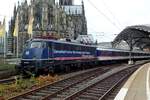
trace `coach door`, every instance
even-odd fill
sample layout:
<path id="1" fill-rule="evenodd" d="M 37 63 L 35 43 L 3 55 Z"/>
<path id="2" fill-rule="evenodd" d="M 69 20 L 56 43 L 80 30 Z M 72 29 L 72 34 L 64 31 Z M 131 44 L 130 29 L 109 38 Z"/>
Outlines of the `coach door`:
<path id="1" fill-rule="evenodd" d="M 51 41 L 49 44 L 48 42 L 48 54 L 49 58 L 53 58 L 53 49 Z"/>

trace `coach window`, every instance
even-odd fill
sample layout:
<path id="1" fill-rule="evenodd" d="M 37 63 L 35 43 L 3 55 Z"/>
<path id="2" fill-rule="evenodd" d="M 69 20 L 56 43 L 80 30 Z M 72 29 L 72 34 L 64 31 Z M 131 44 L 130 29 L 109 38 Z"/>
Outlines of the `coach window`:
<path id="1" fill-rule="evenodd" d="M 77 51 L 80 51 L 80 46 L 78 45 L 77 47 Z"/>
<path id="2" fill-rule="evenodd" d="M 69 44 L 68 47 L 68 51 L 71 51 L 71 49 L 73 45 L 71 44 Z"/>
<path id="3" fill-rule="evenodd" d="M 63 50 L 63 44 L 61 43 L 57 43 L 57 47 L 58 49 L 56 50 Z"/>
<path id="4" fill-rule="evenodd" d="M 66 46 L 65 50 L 68 51 L 69 51 L 70 44 L 69 46 L 69 44 L 65 44 Z"/>
<path id="5" fill-rule="evenodd" d="M 48 48 L 51 49 L 52 49 L 52 47 L 51 43 L 47 43 Z"/>
<path id="6" fill-rule="evenodd" d="M 71 51 L 75 50 L 72 48 L 75 46 L 70 45 L 70 51 Z"/>
<path id="7" fill-rule="evenodd" d="M 79 50 L 82 51 L 82 46 L 81 47 L 80 45 Z"/>
<path id="8" fill-rule="evenodd" d="M 60 50 L 60 48 L 58 44 L 59 43 L 54 43 L 54 49 L 56 50 Z"/>

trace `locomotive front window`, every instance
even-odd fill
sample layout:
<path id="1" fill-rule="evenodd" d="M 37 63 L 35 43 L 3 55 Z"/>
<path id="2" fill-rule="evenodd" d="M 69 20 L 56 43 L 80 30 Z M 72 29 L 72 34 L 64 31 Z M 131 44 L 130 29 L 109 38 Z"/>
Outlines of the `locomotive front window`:
<path id="1" fill-rule="evenodd" d="M 35 41 L 31 43 L 30 48 L 42 48 L 42 42 L 40 42 L 36 41 L 35 43 Z"/>

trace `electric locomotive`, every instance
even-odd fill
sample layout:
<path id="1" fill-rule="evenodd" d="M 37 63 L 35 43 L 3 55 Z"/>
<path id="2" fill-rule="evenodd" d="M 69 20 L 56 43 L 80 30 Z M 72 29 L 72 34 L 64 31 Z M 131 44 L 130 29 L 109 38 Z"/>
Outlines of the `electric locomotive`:
<path id="1" fill-rule="evenodd" d="M 28 41 L 27 46 L 23 52 L 21 62 L 17 69 L 22 73 L 26 72 L 24 71 L 29 71 L 36 74 L 40 71 L 46 71 L 53 72 L 56 70 L 60 69 L 65 70 L 69 70 L 70 66 L 75 65 L 76 65 L 79 67 L 80 64 L 92 62 L 92 63 L 96 61 L 96 47 L 94 46 L 82 44 L 69 42 L 63 42 L 58 40 L 40 39 L 34 39 L 30 41 Z"/>

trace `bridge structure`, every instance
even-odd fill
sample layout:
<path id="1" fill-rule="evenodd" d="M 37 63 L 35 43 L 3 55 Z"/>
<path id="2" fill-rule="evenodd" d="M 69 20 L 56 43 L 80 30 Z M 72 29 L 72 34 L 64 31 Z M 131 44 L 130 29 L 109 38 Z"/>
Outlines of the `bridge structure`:
<path id="1" fill-rule="evenodd" d="M 135 26 L 130 26 L 126 27 L 123 31 L 122 30 L 114 40 L 112 43 L 113 48 L 117 48 L 118 45 L 122 42 L 126 42 L 126 43 L 128 46 L 130 51 L 134 50 L 132 49 L 134 48 L 138 48 L 140 50 L 146 50 L 150 51 L 150 25 L 133 25 Z"/>

